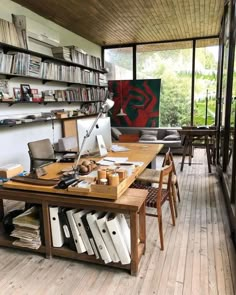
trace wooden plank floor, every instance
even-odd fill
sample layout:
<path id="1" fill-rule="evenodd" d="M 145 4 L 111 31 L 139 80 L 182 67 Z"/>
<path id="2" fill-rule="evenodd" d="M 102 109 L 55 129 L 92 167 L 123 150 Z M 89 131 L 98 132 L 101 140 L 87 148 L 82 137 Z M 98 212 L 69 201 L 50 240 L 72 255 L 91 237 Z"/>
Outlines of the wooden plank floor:
<path id="1" fill-rule="evenodd" d="M 48 295 L 55 294 L 97 294 L 101 295 L 108 294 L 145 294 L 175 295 L 184 294 L 188 295 L 195 294 L 204 295 L 213 294 L 232 295 L 236 294 L 235 275 L 235 251 L 231 241 L 227 217 L 222 194 L 214 168 L 212 174 L 208 174 L 207 168 L 206 157 L 204 150 L 197 150 L 194 155 L 192 167 L 185 165 L 183 172 L 180 172 L 180 157 L 174 157 L 177 169 L 181 192 L 181 201 L 178 205 L 179 216 L 175 227 L 171 226 L 169 207 L 163 207 L 164 217 L 164 233 L 165 251 L 160 251 L 159 237 L 156 218 L 147 217 L 147 250 L 141 261 L 138 277 L 132 277 L 125 271 L 67 259 L 53 258 L 49 260 L 39 255 L 35 255 L 27 252 L 10 249 L 0 248 L 0 294 Z M 5 204 L 10 208 L 11 204 Z"/>

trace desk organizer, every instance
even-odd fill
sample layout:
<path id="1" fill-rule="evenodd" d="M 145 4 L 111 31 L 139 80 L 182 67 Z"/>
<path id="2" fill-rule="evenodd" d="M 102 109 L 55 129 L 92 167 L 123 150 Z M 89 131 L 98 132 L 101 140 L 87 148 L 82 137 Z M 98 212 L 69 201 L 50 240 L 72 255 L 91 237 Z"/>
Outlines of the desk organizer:
<path id="1" fill-rule="evenodd" d="M 108 185 L 104 185 L 93 183 L 92 182 L 89 188 L 76 187 L 70 186 L 68 188 L 68 192 L 72 192 L 76 194 L 82 193 L 86 194 L 83 196 L 89 196 L 97 198 L 103 198 L 116 200 L 117 199 L 122 195 L 127 188 L 128 188 L 127 183 L 128 178 L 126 178 L 116 186 Z"/>

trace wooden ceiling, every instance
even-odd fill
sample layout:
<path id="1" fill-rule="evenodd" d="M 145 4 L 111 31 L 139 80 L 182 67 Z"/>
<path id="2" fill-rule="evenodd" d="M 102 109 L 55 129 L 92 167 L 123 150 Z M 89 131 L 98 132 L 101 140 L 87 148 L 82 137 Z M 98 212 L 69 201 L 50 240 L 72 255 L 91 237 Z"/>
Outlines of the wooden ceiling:
<path id="1" fill-rule="evenodd" d="M 221 19 L 223 14 L 224 0 L 118 0 L 37 0 L 14 0 L 14 1 L 42 16 L 95 43 L 101 45 L 108 45 L 138 43 L 142 43 L 167 40 L 175 40 L 200 37 L 215 36 L 219 34 Z"/>

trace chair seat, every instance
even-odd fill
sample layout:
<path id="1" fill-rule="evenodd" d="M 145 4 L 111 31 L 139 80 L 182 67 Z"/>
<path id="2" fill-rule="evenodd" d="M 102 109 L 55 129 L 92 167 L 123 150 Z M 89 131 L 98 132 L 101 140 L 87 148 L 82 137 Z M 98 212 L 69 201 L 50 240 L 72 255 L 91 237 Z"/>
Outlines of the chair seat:
<path id="1" fill-rule="evenodd" d="M 136 180 L 141 181 L 153 183 L 159 183 L 160 179 L 160 171 L 158 170 L 146 168 L 137 178 Z M 177 180 L 177 178 L 175 174 L 172 174 L 172 176 L 171 180 L 173 184 L 176 184 Z M 168 180 L 168 176 L 167 175 L 163 177 L 163 183 L 166 184 L 167 184 Z"/>
<path id="2" fill-rule="evenodd" d="M 146 206 L 149 207 L 156 208 L 157 204 L 157 196 L 159 189 L 159 188 L 154 187 L 139 183 L 135 182 L 129 187 L 133 188 L 144 189 L 148 190 L 148 194 L 146 198 Z M 168 192 L 166 189 L 162 189 L 161 192 L 161 206 L 168 198 Z"/>

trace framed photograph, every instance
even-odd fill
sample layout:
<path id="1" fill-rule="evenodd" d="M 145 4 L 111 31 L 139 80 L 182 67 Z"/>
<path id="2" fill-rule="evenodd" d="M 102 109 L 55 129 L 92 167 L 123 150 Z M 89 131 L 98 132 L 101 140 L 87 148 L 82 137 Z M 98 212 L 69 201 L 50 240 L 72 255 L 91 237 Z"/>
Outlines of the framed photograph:
<path id="1" fill-rule="evenodd" d="M 17 101 L 20 100 L 21 100 L 21 89 L 19 88 L 13 88 L 13 93 L 16 101 L 17 99 Z"/>
<path id="2" fill-rule="evenodd" d="M 21 100 L 26 101 L 32 101 L 32 96 L 31 89 L 29 84 L 20 84 L 21 94 Z"/>

